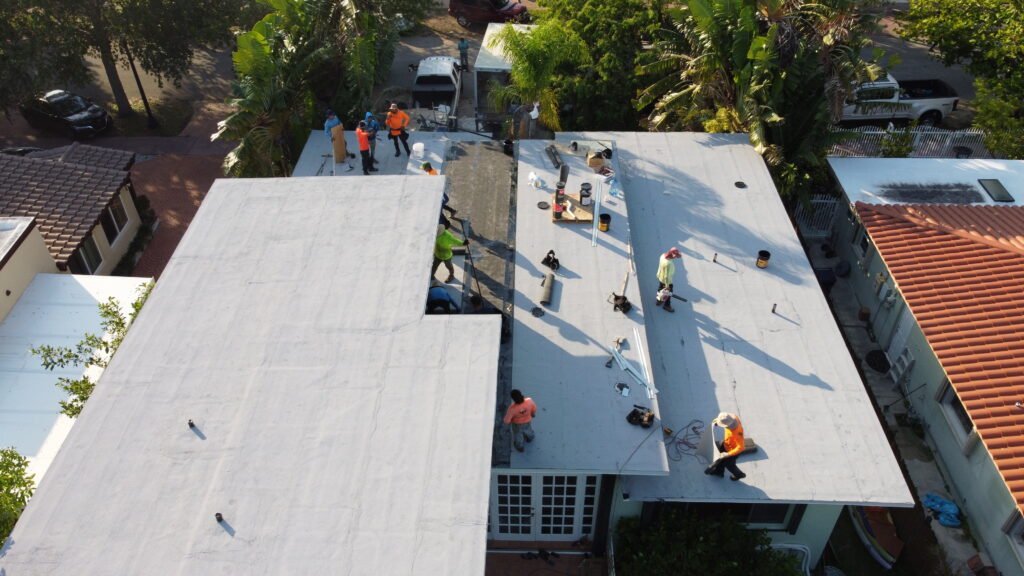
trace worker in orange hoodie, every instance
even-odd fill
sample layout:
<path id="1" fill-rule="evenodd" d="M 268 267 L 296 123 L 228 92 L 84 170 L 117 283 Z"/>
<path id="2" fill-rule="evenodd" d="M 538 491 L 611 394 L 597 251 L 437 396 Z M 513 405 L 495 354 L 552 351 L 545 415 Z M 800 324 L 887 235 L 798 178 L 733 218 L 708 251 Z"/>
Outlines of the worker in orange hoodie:
<path id="1" fill-rule="evenodd" d="M 532 442 L 535 436 L 532 427 L 532 419 L 536 417 L 537 407 L 532 398 L 525 398 L 519 390 L 513 389 L 510 394 L 513 402 L 507 409 L 503 422 L 511 425 L 514 446 L 517 451 L 524 452 L 523 441 Z"/>
<path id="2" fill-rule="evenodd" d="M 410 155 L 410 148 L 407 142 L 409 138 L 406 128 L 408 126 L 410 119 L 406 113 L 398 109 L 398 105 L 392 102 L 386 116 L 385 123 L 389 130 L 388 138 L 394 141 L 395 149 L 395 156 L 400 157 L 399 140 L 405 148 L 407 156 Z"/>
<path id="3" fill-rule="evenodd" d="M 738 416 L 734 414 L 723 412 L 711 423 L 725 429 L 723 441 L 716 443 L 721 454 L 712 464 L 705 469 L 705 474 L 714 475 L 720 477 L 724 476 L 724 469 L 728 469 L 731 474 L 730 480 L 737 481 L 747 476 L 736 466 L 736 458 L 745 450 L 744 431 Z"/>
<path id="4" fill-rule="evenodd" d="M 367 128 L 366 121 L 360 121 L 355 132 L 357 139 L 361 157 L 362 168 L 364 175 L 369 175 L 369 173 L 379 171 L 374 167 L 371 152 L 371 133 Z"/>

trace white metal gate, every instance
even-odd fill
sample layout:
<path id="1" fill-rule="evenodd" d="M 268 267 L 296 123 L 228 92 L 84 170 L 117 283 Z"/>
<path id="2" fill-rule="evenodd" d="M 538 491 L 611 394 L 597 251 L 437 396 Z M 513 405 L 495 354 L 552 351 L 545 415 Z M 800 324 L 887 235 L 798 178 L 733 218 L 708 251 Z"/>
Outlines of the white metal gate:
<path id="1" fill-rule="evenodd" d="M 592 534 L 598 498 L 599 476 L 543 474 L 516 474 L 494 473 L 492 480 L 491 489 L 489 532 L 492 539 L 500 540 L 573 541 Z"/>

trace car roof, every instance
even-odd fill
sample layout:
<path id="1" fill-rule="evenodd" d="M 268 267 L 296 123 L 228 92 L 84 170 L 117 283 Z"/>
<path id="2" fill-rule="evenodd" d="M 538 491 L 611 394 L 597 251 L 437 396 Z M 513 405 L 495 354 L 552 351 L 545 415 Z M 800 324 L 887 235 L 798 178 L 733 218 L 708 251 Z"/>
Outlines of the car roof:
<path id="1" fill-rule="evenodd" d="M 71 94 L 63 90 L 53 90 L 48 92 L 43 95 L 42 99 L 48 101 L 46 102 L 51 102 L 71 96 Z"/>

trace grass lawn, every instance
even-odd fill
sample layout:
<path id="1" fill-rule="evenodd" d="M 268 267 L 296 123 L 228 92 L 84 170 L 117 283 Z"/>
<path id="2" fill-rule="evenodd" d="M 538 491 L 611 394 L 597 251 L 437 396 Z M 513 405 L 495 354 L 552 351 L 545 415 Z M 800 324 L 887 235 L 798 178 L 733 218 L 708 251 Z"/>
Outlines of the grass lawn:
<path id="1" fill-rule="evenodd" d="M 111 113 L 114 119 L 114 123 L 111 134 L 122 136 L 178 136 L 191 119 L 193 112 L 190 102 L 186 100 L 150 100 L 150 107 L 160 126 L 152 129 L 148 125 L 148 119 L 141 99 L 132 99 L 130 103 L 134 112 L 132 116 L 124 118 L 118 117 L 116 105 L 111 108 Z"/>

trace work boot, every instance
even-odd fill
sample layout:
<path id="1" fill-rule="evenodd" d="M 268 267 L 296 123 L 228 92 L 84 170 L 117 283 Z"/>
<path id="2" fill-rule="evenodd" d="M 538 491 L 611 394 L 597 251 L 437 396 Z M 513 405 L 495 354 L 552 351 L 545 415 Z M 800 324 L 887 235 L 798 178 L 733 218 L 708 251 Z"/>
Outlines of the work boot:
<path id="1" fill-rule="evenodd" d="M 401 152 L 396 150 L 395 155 L 395 157 L 399 157 L 401 153 L 399 153 Z"/>
<path id="2" fill-rule="evenodd" d="M 739 472 L 741 473 L 737 474 L 730 475 L 730 480 L 735 481 L 741 480 L 742 479 L 746 477 L 745 473 Z"/>
<path id="3" fill-rule="evenodd" d="M 531 443 L 533 441 L 533 437 L 528 437 L 524 436 L 524 438 L 527 443 Z"/>
<path id="4" fill-rule="evenodd" d="M 662 307 L 664 311 L 670 312 L 674 312 L 674 309 L 669 302 L 666 301 Z"/>
<path id="5" fill-rule="evenodd" d="M 664 302 L 660 299 L 656 298 L 656 306 L 660 307 L 661 306 L 662 306 Z"/>
<path id="6" fill-rule="evenodd" d="M 371 172 L 375 172 L 380 171 L 377 168 L 373 167 L 372 167 L 368 170 Z"/>

